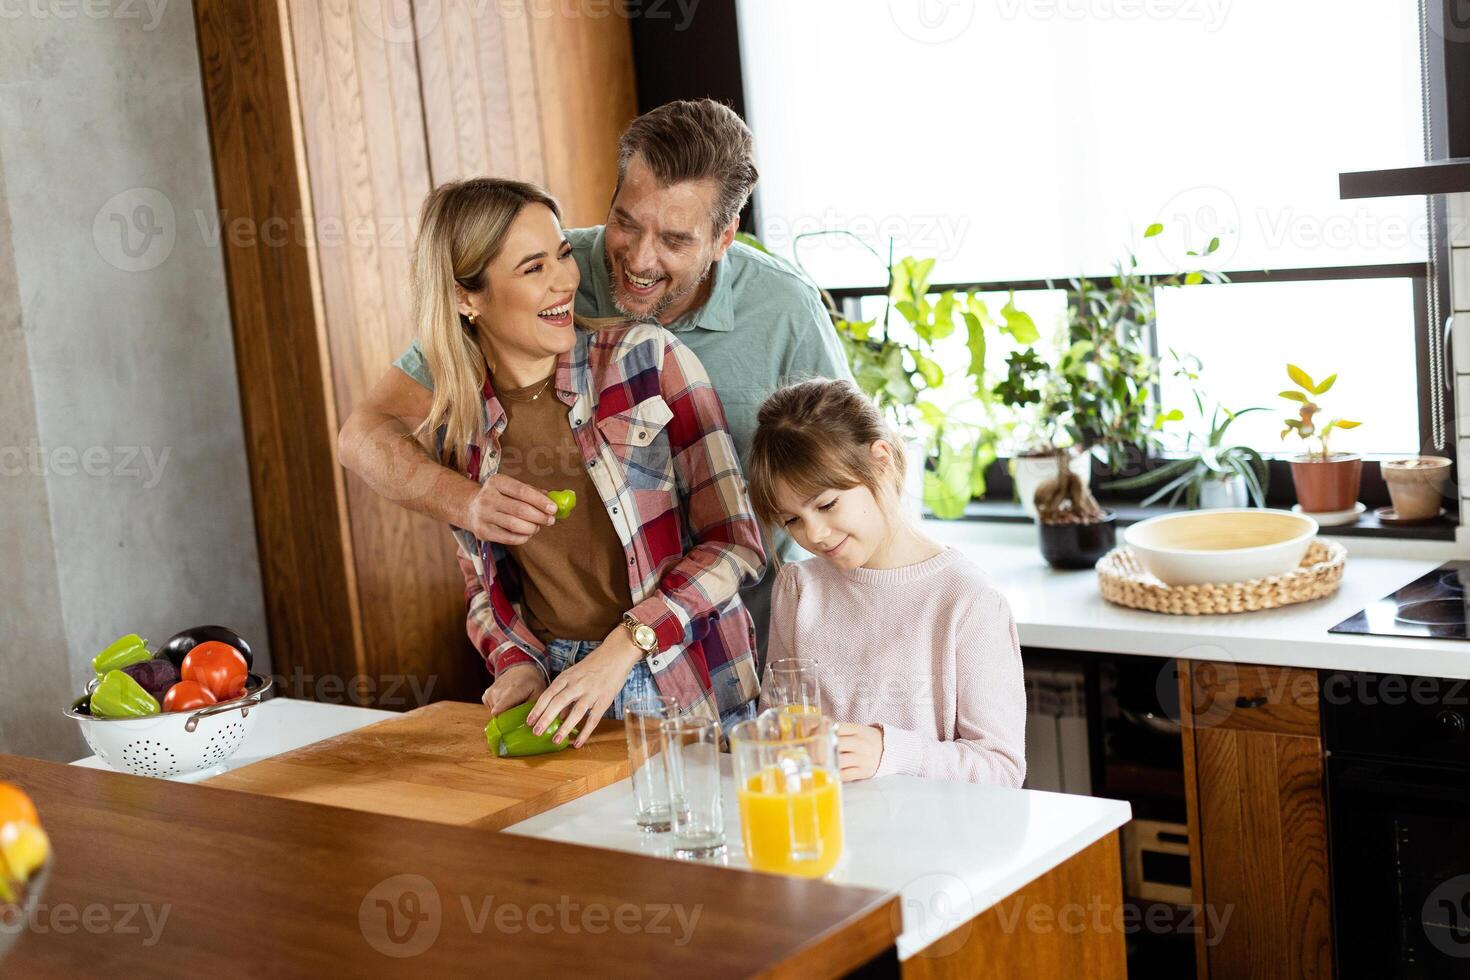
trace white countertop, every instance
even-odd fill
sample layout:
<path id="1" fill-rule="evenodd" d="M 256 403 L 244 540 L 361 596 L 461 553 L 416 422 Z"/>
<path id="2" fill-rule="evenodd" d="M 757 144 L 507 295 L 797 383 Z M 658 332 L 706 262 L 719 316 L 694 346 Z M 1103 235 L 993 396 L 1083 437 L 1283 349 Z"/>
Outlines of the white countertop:
<path id="1" fill-rule="evenodd" d="M 1144 655 L 1255 664 L 1370 671 L 1470 679 L 1470 641 L 1331 634 L 1329 628 L 1452 557 L 1466 557 L 1451 544 L 1348 538 L 1337 538 L 1349 551 L 1340 591 L 1325 599 L 1273 610 L 1214 616 L 1176 616 L 1129 609 L 1102 600 L 1094 571 L 1056 571 L 1047 566 L 1038 549 L 1035 526 L 971 521 L 946 522 L 926 520 L 924 531 L 938 541 L 958 548 L 985 570 L 1010 603 L 1023 647 Z"/>
<path id="2" fill-rule="evenodd" d="M 964 940 L 962 931 L 971 919 L 1129 821 L 1132 808 L 1125 802 L 1080 796 L 1000 788 L 905 776 L 890 776 L 843 785 L 844 856 L 828 881 L 900 893 L 903 920 L 897 948 L 903 959 L 955 932 L 953 944 Z M 509 833 L 672 859 L 669 834 L 647 834 L 635 827 L 631 783 L 625 779 L 506 829 Z M 723 756 L 723 803 L 727 842 L 726 855 L 712 863 L 746 870 L 750 869 L 740 837 L 738 810 L 730 757 Z"/>

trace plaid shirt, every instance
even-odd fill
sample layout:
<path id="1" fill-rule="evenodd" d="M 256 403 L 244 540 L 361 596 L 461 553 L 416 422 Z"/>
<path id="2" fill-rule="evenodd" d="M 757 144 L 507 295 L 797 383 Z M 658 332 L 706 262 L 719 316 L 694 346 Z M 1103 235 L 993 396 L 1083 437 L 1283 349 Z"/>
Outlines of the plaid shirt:
<path id="1" fill-rule="evenodd" d="M 558 359 L 554 383 L 555 396 L 569 407 L 573 438 L 625 551 L 634 616 L 655 631 L 659 649 L 645 658 L 661 694 L 675 700 L 684 712 L 707 711 L 706 704 L 722 713 L 757 697 L 753 621 L 739 598 L 739 589 L 759 583 L 766 563 L 761 541 L 721 403 L 697 357 L 671 334 L 654 324 L 621 324 L 591 332 L 579 323 L 575 348 Z M 545 647 L 526 625 L 516 605 L 521 596 L 520 571 L 506 548 L 453 527 L 466 584 L 468 633 L 494 676 L 514 665 L 531 663 L 550 679 Z M 508 420 L 487 376 L 483 389 L 484 435 L 464 454 L 466 474 L 482 483 L 499 470 L 500 439 Z"/>

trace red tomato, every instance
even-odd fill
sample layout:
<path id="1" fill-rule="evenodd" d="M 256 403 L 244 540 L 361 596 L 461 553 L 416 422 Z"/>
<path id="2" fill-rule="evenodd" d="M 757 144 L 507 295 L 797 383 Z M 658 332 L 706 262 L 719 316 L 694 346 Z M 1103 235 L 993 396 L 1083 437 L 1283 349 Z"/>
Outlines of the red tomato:
<path id="1" fill-rule="evenodd" d="M 225 643 L 217 641 L 207 641 L 194 646 L 183 660 L 180 672 L 182 681 L 195 681 L 210 692 L 218 702 L 230 700 L 243 695 L 247 682 L 248 666 L 244 657 L 239 651 Z"/>
<path id="2" fill-rule="evenodd" d="M 218 699 L 206 688 L 191 680 L 182 680 L 172 685 L 165 694 L 162 704 L 162 711 L 169 712 L 190 711 L 216 703 Z"/>

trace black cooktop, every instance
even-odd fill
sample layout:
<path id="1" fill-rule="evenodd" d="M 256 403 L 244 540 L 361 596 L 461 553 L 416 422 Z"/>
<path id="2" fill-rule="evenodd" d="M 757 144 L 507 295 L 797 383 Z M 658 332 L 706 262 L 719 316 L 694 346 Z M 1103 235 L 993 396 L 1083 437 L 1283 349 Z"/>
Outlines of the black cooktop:
<path id="1" fill-rule="evenodd" d="M 1470 583 L 1470 561 L 1450 561 L 1431 571 L 1331 628 L 1330 632 L 1470 640 L 1470 599 L 1467 595 L 1467 587 Z"/>

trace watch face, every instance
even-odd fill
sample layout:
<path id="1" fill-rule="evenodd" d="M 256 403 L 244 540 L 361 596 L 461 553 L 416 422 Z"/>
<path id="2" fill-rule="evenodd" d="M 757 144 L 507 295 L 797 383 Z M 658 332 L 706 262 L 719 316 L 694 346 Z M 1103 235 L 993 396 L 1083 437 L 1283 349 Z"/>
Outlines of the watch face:
<path id="1" fill-rule="evenodd" d="M 640 624 L 634 632 L 634 638 L 636 643 L 645 650 L 652 649 L 656 644 L 656 635 L 653 629 L 649 626 Z"/>

